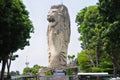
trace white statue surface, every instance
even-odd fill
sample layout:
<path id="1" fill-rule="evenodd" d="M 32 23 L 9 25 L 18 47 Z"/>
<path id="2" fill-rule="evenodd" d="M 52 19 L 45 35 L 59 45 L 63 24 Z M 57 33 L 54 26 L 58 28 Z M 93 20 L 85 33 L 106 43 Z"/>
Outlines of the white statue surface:
<path id="1" fill-rule="evenodd" d="M 67 55 L 68 45 L 70 41 L 70 18 L 68 12 L 68 10 L 66 6 L 62 4 L 58 5 L 55 5 L 51 6 L 51 7 L 48 13 L 47 17 L 48 23 L 49 21 L 48 26 L 47 35 L 48 45 L 48 49 L 49 67 L 52 68 L 62 68 L 66 66 L 67 64 Z"/>

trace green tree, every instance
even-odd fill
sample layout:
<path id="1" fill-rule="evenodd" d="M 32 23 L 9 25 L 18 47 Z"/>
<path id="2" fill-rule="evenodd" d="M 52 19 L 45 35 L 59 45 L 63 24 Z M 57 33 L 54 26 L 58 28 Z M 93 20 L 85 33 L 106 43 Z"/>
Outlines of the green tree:
<path id="1" fill-rule="evenodd" d="M 27 67 L 23 69 L 23 74 L 22 72 L 23 75 L 32 74 L 32 68 Z"/>
<path id="2" fill-rule="evenodd" d="M 114 77 L 116 77 L 117 73 L 120 74 L 120 59 L 119 61 L 120 55 L 120 43 L 119 45 L 120 41 L 120 30 L 119 32 L 120 28 L 120 7 L 119 3 L 120 5 L 120 0 L 99 0 L 98 6 L 100 14 L 102 15 L 103 19 L 104 22 L 102 22 L 103 26 L 103 29 L 102 36 L 104 40 L 104 50 L 109 54 L 109 58 L 110 57 L 113 64 L 114 73 Z"/>
<path id="3" fill-rule="evenodd" d="M 14 53 L 15 52 L 19 49 L 25 49 L 23 48 L 27 45 L 29 45 L 30 33 L 33 32 L 33 26 L 30 20 L 28 15 L 28 11 L 26 10 L 24 5 L 21 0 L 0 0 L 0 52 L 1 50 L 0 58 L 0 62 L 2 62 L 1 76 L 1 80 L 3 80 L 2 77 L 3 79 L 3 75 L 5 68 L 5 66 L 9 57 L 10 53 Z"/>
<path id="4" fill-rule="evenodd" d="M 69 76 L 73 75 L 73 73 L 72 68 L 67 68 L 66 71 L 66 75 L 70 75 Z"/>
<path id="5" fill-rule="evenodd" d="M 75 66 L 74 63 L 75 65 L 74 61 L 75 63 L 74 57 L 75 59 L 75 55 L 68 55 L 69 63 L 70 65 Z"/>
<path id="6" fill-rule="evenodd" d="M 83 65 L 87 66 L 88 68 L 89 66 L 88 70 L 85 70 L 86 71 L 100 71 L 104 70 L 102 69 L 104 65 L 100 64 L 102 63 L 104 58 L 105 58 L 106 62 L 108 62 L 109 64 L 110 60 L 104 57 L 108 55 L 106 53 L 103 49 L 104 45 L 103 44 L 104 42 L 102 38 L 103 24 L 102 25 L 103 19 L 103 18 L 100 14 L 97 6 L 91 6 L 84 8 L 77 14 L 76 18 L 76 22 L 78 25 L 78 32 L 82 35 L 79 38 L 80 41 L 82 41 L 81 44 L 82 49 L 86 52 L 79 52 L 82 53 L 81 56 L 83 55 L 87 57 L 86 60 L 88 57 L 89 61 L 86 61 L 89 63 L 85 63 L 83 59 L 82 61 L 83 57 L 81 60 L 78 59 L 78 63 L 82 63 L 80 64 L 83 70 L 86 68 Z M 107 68 L 108 68 L 108 66 L 104 67 Z M 105 68 L 104 72 L 106 70 Z M 77 57 L 79 58 L 81 57 Z M 83 64 L 82 62 L 83 60 Z"/>
<path id="7" fill-rule="evenodd" d="M 10 72 L 11 76 L 13 76 L 20 75 L 20 72 L 18 71 L 12 71 Z"/>
<path id="8" fill-rule="evenodd" d="M 36 64 L 37 65 L 35 65 L 32 67 L 26 67 L 23 69 L 23 73 L 21 74 L 26 75 L 30 73 L 32 75 L 36 75 L 38 73 L 38 69 L 43 68 L 45 67 L 41 66 L 40 66 Z"/>
<path id="9" fill-rule="evenodd" d="M 85 72 L 91 72 L 91 69 L 89 69 L 93 66 L 90 61 L 86 54 L 86 51 L 85 50 L 81 51 L 80 53 L 78 53 L 77 57 L 78 61 L 78 65 L 80 65 L 80 71 Z"/>
<path id="10" fill-rule="evenodd" d="M 81 46 L 82 44 L 81 48 L 82 46 L 83 50 L 88 50 L 86 51 L 93 50 L 94 50 L 96 56 L 94 57 L 96 57 L 96 61 L 94 61 L 90 53 L 89 52 L 87 53 L 89 56 L 90 60 L 92 63 L 94 67 L 98 67 L 98 63 L 99 63 L 98 57 L 100 54 L 100 47 L 101 43 L 100 43 L 101 41 L 100 36 L 101 38 L 100 33 L 101 33 L 100 31 L 101 27 L 100 24 L 101 18 L 98 11 L 97 6 L 91 6 L 87 7 L 83 9 L 77 14 L 76 18 L 76 22 L 78 25 L 78 31 L 81 35 L 79 39 L 80 40 L 82 41 Z"/>
<path id="11" fill-rule="evenodd" d="M 75 55 L 68 55 L 68 59 L 73 61 L 75 57 Z"/>
<path id="12" fill-rule="evenodd" d="M 47 70 L 45 73 L 45 76 L 48 76 L 52 75 L 52 71 L 51 70 Z"/>
<path id="13" fill-rule="evenodd" d="M 40 66 L 36 64 L 37 65 L 35 65 L 31 68 L 32 70 L 32 74 L 35 75 L 38 73 L 38 69 L 42 67 L 43 66 Z"/>

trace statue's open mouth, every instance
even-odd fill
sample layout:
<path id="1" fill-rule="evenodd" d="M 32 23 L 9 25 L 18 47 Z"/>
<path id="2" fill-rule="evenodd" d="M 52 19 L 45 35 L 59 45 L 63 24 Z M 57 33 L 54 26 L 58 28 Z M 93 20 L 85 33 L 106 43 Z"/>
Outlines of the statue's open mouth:
<path id="1" fill-rule="evenodd" d="M 54 23 L 55 21 L 55 19 L 53 18 L 48 18 L 48 20 L 50 23 Z"/>
<path id="2" fill-rule="evenodd" d="M 55 19 L 54 18 L 49 16 L 47 19 L 50 23 L 54 23 L 55 21 Z"/>
<path id="3" fill-rule="evenodd" d="M 54 27 L 57 23 L 54 17 L 50 16 L 48 16 L 47 19 L 49 23 L 49 27 L 50 26 Z"/>

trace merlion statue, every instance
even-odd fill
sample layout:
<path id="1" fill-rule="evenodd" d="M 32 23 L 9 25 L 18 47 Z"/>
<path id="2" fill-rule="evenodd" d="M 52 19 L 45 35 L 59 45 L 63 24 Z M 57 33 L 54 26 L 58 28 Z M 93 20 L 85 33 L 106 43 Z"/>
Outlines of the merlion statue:
<path id="1" fill-rule="evenodd" d="M 47 19 L 49 23 L 48 22 L 48 26 L 47 35 L 48 45 L 49 65 L 50 68 L 55 68 L 53 69 L 61 68 L 65 67 L 67 64 L 67 55 L 68 45 L 70 41 L 70 32 L 71 34 L 70 27 L 70 18 L 69 16 L 67 7 L 65 5 L 61 4 L 62 5 L 54 5 L 51 7 L 49 13 L 48 11 Z"/>

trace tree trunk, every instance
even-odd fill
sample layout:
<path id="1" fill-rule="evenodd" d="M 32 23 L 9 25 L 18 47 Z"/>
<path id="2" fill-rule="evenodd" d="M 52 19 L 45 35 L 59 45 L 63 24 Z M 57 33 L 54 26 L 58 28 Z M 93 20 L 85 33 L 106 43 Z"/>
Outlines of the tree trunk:
<path id="1" fill-rule="evenodd" d="M 109 54 L 113 64 L 113 75 L 114 73 L 113 77 L 117 77 L 117 71 L 119 71 L 120 70 L 120 66 L 118 62 L 118 59 L 115 53 L 113 54 L 112 50 L 110 53 L 111 54 Z"/>
<path id="2" fill-rule="evenodd" d="M 92 57 L 89 53 L 87 53 L 88 59 L 89 57 L 91 64 L 92 62 L 93 67 L 95 67 L 95 65 L 94 61 Z"/>
<path id="3" fill-rule="evenodd" d="M 10 75 L 10 71 L 11 59 L 13 57 L 9 57 L 11 58 L 7 60 L 7 78 L 8 80 L 12 77 Z"/>
<path id="4" fill-rule="evenodd" d="M 95 54 L 96 56 L 96 67 L 98 67 L 98 57 L 99 51 L 98 50 L 98 46 L 96 46 Z"/>
<path id="5" fill-rule="evenodd" d="M 1 73 L 0 80 L 4 80 L 4 76 L 5 66 L 7 61 L 8 60 L 4 59 L 2 61 L 2 68 Z"/>
<path id="6" fill-rule="evenodd" d="M 113 77 L 116 78 L 117 76 L 117 67 L 113 62 Z"/>

